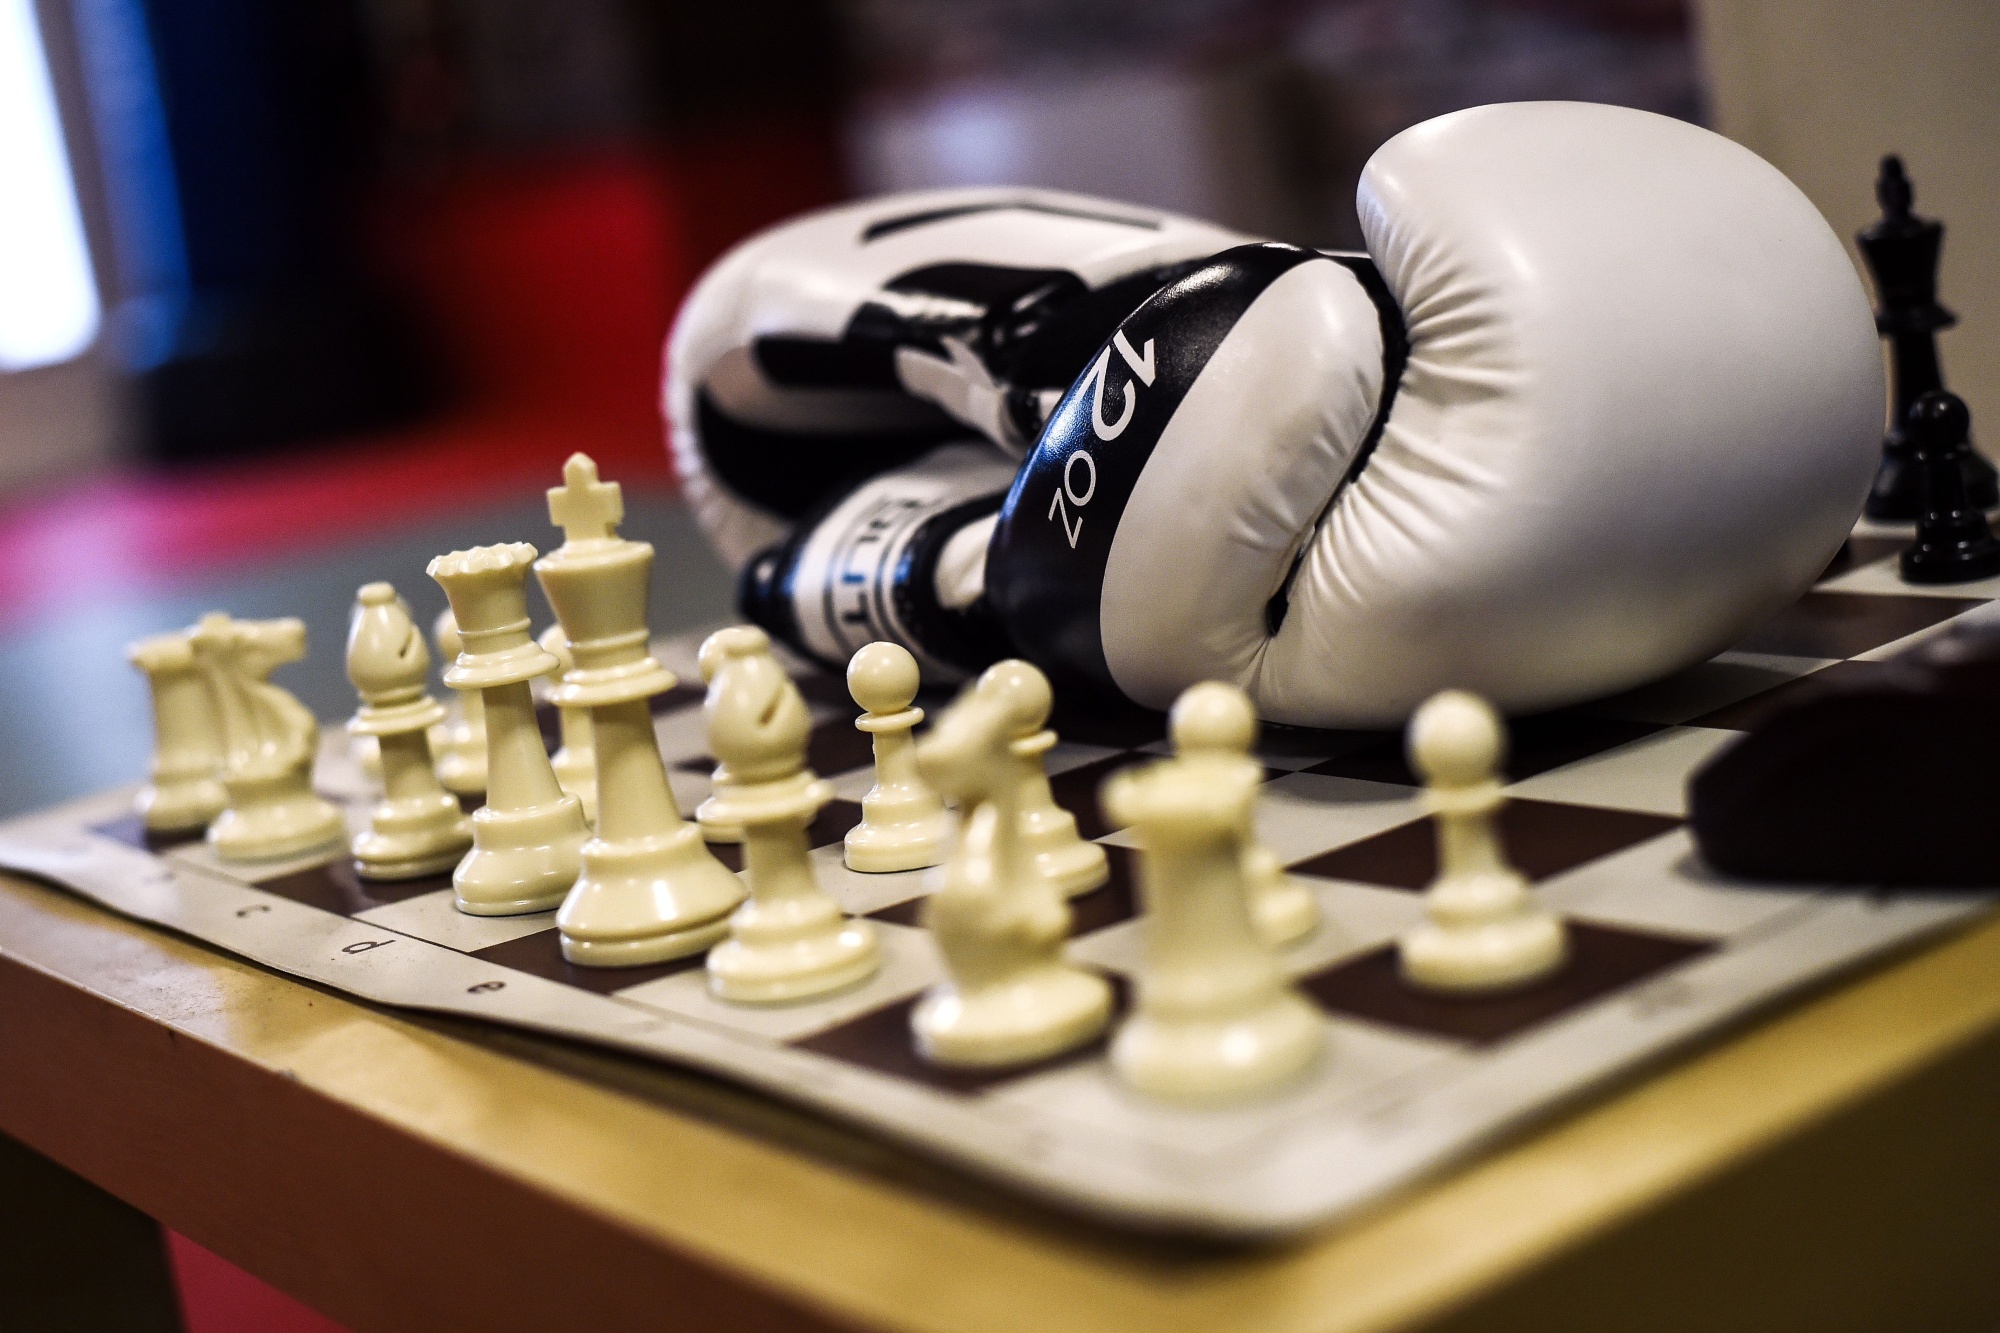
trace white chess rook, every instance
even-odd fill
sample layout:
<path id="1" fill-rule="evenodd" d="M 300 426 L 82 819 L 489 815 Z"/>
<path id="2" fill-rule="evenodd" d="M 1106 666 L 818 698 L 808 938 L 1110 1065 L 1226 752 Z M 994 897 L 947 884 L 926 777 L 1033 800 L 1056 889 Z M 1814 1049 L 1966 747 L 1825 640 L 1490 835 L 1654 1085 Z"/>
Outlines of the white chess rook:
<path id="1" fill-rule="evenodd" d="M 1485 992 L 1522 986 L 1554 971 L 1567 957 L 1566 931 L 1561 920 L 1535 906 L 1523 876 L 1505 861 L 1493 819 L 1505 802 L 1498 774 L 1504 750 L 1505 730 L 1489 704 L 1464 691 L 1445 691 L 1429 699 L 1412 718 L 1408 735 L 1410 758 L 1429 783 L 1425 798 L 1436 823 L 1440 873 L 1425 894 L 1426 922 L 1401 939 L 1400 956 L 1403 976 L 1419 987 L 1448 992 Z"/>
<path id="2" fill-rule="evenodd" d="M 753 625 L 733 625 L 717 630 L 706 637 L 698 649 L 697 665 L 705 686 L 712 686 L 721 668 L 731 659 L 771 654 L 771 642 L 765 631 Z M 743 842 L 743 830 L 723 819 L 717 813 L 734 784 L 734 777 L 726 761 L 719 760 L 711 778 L 711 795 L 697 807 L 696 817 L 706 841 L 723 845 Z"/>
<path id="3" fill-rule="evenodd" d="M 881 956 L 871 924 L 848 919 L 815 878 L 806 829 L 832 792 L 803 762 L 812 720 L 801 696 L 780 665 L 768 654 L 726 660 L 711 684 L 705 705 L 711 750 L 731 768 L 735 781 L 717 813 L 744 832 L 745 867 L 752 897 L 729 918 L 730 938 L 714 947 L 706 960 L 710 989 L 721 999 L 743 1003 L 782 1003 L 819 995 L 860 982 L 878 970 Z"/>
<path id="4" fill-rule="evenodd" d="M 302 659 L 306 651 L 305 627 L 297 618 L 240 622 L 218 612 L 203 616 L 189 637 L 222 728 L 226 746 L 223 779 L 229 805 L 209 826 L 206 839 L 219 857 L 237 862 L 282 859 L 342 843 L 346 826 L 340 810 L 314 793 L 311 781 L 319 734 L 316 720 L 293 696 L 265 679 L 276 666 Z"/>
<path id="5" fill-rule="evenodd" d="M 147 781 L 134 803 L 148 830 L 164 833 L 203 829 L 226 807 L 228 799 L 220 777 L 224 759 L 223 736 L 207 684 L 199 669 L 187 630 L 147 638 L 127 646 L 128 659 L 146 675 L 151 693 L 156 743 Z"/>
<path id="6" fill-rule="evenodd" d="M 537 726 L 529 681 L 554 669 L 557 661 L 535 642 L 529 631 L 524 582 L 536 549 L 524 542 L 460 550 L 432 560 L 427 572 L 447 593 L 463 647 L 443 678 L 454 690 L 481 694 L 486 730 L 487 802 L 473 816 L 474 847 L 454 871 L 453 882 L 458 909 L 473 915 L 512 915 L 549 910 L 559 906 L 578 877 L 580 849 L 588 834 L 580 801 L 558 786 Z"/>
<path id="7" fill-rule="evenodd" d="M 582 849 L 582 872 L 557 915 L 564 955 L 574 964 L 635 967 L 706 950 L 728 932 L 728 916 L 745 898 L 744 884 L 707 850 L 697 826 L 682 819 L 668 780 L 646 700 L 675 687 L 678 680 L 650 655 L 646 607 L 654 550 L 649 544 L 616 536 L 623 503 L 617 484 L 599 482 L 594 462 L 578 453 L 564 465 L 565 485 L 548 491 L 551 517 L 565 531 L 565 545 L 536 563 L 536 573 L 567 637 L 576 664 L 549 693 L 555 706 L 589 709 L 597 769 L 598 813 L 596 832 Z"/>
<path id="8" fill-rule="evenodd" d="M 559 747 L 550 760 L 561 789 L 577 796 L 582 803 L 587 822 L 595 825 L 597 814 L 596 763 L 589 711 L 581 706 L 558 707 Z M 538 640 L 543 648 L 558 660 L 558 672 L 565 674 L 574 669 L 575 661 L 560 623 L 547 627 Z"/>
<path id="9" fill-rule="evenodd" d="M 951 831 L 951 818 L 939 797 L 924 784 L 917 768 L 912 730 L 923 720 L 924 710 L 913 705 L 921 677 L 915 657 L 903 646 L 884 641 L 864 645 L 848 663 L 847 680 L 853 700 L 866 711 L 854 726 L 872 736 L 876 784 L 862 797 L 863 817 L 845 836 L 844 861 L 850 869 L 864 873 L 882 873 L 920 869 L 940 863 Z"/>
<path id="10" fill-rule="evenodd" d="M 1202 682 L 1181 693 L 1169 714 L 1170 733 L 1178 756 L 1262 781 L 1262 765 L 1250 755 L 1259 723 L 1249 696 L 1236 686 L 1221 682 Z M 1244 876 L 1249 887 L 1251 918 L 1261 939 L 1272 945 L 1290 944 L 1313 932 L 1321 917 L 1317 901 L 1304 884 L 1287 874 L 1277 856 L 1255 838 L 1254 805 L 1245 807 L 1245 824 L 1240 831 Z"/>
<path id="11" fill-rule="evenodd" d="M 1003 689 L 1012 699 L 1013 732 L 1005 751 L 1022 835 L 1037 866 L 1065 897 L 1077 897 L 1109 882 L 1108 856 L 1102 847 L 1081 837 L 1074 816 L 1055 802 L 1047 775 L 1045 754 L 1057 743 L 1057 734 L 1045 726 L 1054 703 L 1047 676 L 1026 661 L 1008 660 L 991 666 L 974 684 L 974 690 Z"/>
<path id="12" fill-rule="evenodd" d="M 1241 839 L 1262 773 L 1195 760 L 1171 759 L 1113 776 L 1102 791 L 1106 813 L 1138 834 L 1143 854 L 1139 878 L 1144 910 L 1145 963 L 1138 977 L 1135 1011 L 1113 1038 L 1110 1055 L 1114 1068 L 1132 1086 L 1152 1096 L 1191 1103 L 1242 1100 L 1296 1079 L 1324 1046 L 1325 1027 L 1316 1010 L 1287 983 L 1274 956 L 1253 927 Z"/>
<path id="13" fill-rule="evenodd" d="M 447 717 L 431 734 L 437 776 L 447 789 L 461 796 L 479 796 L 486 792 L 488 757 L 483 695 L 477 690 L 463 692 L 453 691 Z M 464 648 L 452 610 L 448 607 L 435 619 L 433 633 L 439 654 L 448 671 Z"/>
<path id="14" fill-rule="evenodd" d="M 422 636 L 391 584 L 376 581 L 359 589 L 351 620 L 346 663 L 348 675 L 364 702 L 348 726 L 352 735 L 378 740 L 384 798 L 372 808 L 369 828 L 354 838 L 352 849 L 358 874 L 373 879 L 399 881 L 452 869 L 473 844 L 472 826 L 455 796 L 442 788 L 433 770 L 427 730 L 444 719 L 446 709 L 426 691 L 430 658 Z"/>
<path id="15" fill-rule="evenodd" d="M 917 748 L 920 774 L 935 789 L 958 800 L 967 817 L 956 845 L 922 911 L 945 963 L 949 978 L 926 994 L 913 1011 L 911 1024 L 921 1053 L 940 1064 L 999 1067 L 1047 1058 L 1089 1041 L 1102 1031 L 1110 1016 L 1111 988 L 1102 976 L 1068 964 L 1061 956 L 1072 916 L 1055 882 L 1037 864 L 1023 831 L 1021 765 L 1013 738 L 1037 732 L 1049 709 L 1046 682 L 1026 663 L 1000 663 L 955 702 Z"/>

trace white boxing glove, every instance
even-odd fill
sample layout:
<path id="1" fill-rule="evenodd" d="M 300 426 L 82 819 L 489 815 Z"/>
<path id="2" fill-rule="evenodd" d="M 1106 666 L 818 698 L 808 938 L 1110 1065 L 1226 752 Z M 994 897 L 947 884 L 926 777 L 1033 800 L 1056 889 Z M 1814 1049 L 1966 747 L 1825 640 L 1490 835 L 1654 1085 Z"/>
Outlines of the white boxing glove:
<path id="1" fill-rule="evenodd" d="M 984 439 L 993 458 L 1019 457 L 1034 443 L 1049 412 L 1123 317 L 1192 262 L 1250 239 L 1220 227 L 1139 207 L 1046 190 L 977 188 L 906 193 L 820 211 L 778 226 L 737 246 L 705 274 L 685 302 L 670 339 L 664 397 L 676 467 L 705 530 L 736 567 L 863 479 L 900 468 L 947 441 Z M 998 501 L 1013 473 L 1007 464 L 984 490 Z"/>
<path id="2" fill-rule="evenodd" d="M 1715 133 L 1650 113 L 1585 103 L 1523 103 L 1480 107 L 1429 121 L 1390 140 L 1367 165 L 1357 199 L 1371 262 L 1271 245 L 1239 247 L 1164 288 L 1122 323 L 1054 413 L 1006 501 L 986 555 L 984 593 L 1014 650 L 1047 668 L 1161 708 L 1193 682 L 1221 678 L 1245 687 L 1266 719 L 1310 726 L 1391 726 L 1438 688 L 1466 687 L 1519 714 L 1630 688 L 1719 652 L 1806 591 L 1861 511 L 1879 454 L 1885 390 L 1871 311 L 1851 263 L 1825 221 L 1784 175 Z"/>

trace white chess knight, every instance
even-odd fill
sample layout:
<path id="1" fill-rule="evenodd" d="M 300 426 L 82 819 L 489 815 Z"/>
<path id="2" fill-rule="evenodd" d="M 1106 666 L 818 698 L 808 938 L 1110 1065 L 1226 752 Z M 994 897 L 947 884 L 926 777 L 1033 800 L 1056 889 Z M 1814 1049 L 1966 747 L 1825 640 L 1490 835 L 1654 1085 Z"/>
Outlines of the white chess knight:
<path id="1" fill-rule="evenodd" d="M 1437 825 L 1439 875 L 1425 892 L 1426 921 L 1400 940 L 1400 957 L 1403 976 L 1418 987 L 1449 992 L 1484 992 L 1524 985 L 1556 970 L 1567 957 L 1566 931 L 1561 919 L 1540 909 L 1529 894 L 1526 881 L 1505 859 L 1493 818 L 1506 801 L 1498 775 L 1506 738 L 1500 719 L 1482 698 L 1452 689 L 1433 696 L 1417 712 L 1409 725 L 1408 746 L 1414 765 L 1427 780 L 1426 802 Z"/>
<path id="2" fill-rule="evenodd" d="M 317 721 L 293 696 L 265 679 L 274 668 L 306 656 L 305 626 L 296 618 L 240 622 L 218 612 L 203 616 L 189 639 L 222 727 L 226 750 L 222 777 L 229 805 L 208 827 L 207 839 L 219 857 L 236 862 L 279 859 L 341 844 L 347 831 L 340 810 L 315 794 L 310 783 L 319 737 Z"/>
<path id="3" fill-rule="evenodd" d="M 711 950 L 706 963 L 710 989 L 721 999 L 742 1003 L 783 1003 L 818 995 L 858 983 L 878 971 L 881 954 L 872 925 L 848 918 L 816 879 L 805 830 L 832 792 L 804 763 L 812 720 L 801 695 L 777 661 L 766 653 L 726 659 L 711 682 L 705 705 L 711 751 L 729 767 L 735 781 L 719 800 L 718 817 L 741 830 L 751 898 L 729 918 L 730 937 Z"/>
<path id="4" fill-rule="evenodd" d="M 939 864 L 951 832 L 951 817 L 938 796 L 925 785 L 917 768 L 912 730 L 923 720 L 924 710 L 913 705 L 920 681 L 919 664 L 903 646 L 882 640 L 862 647 L 850 660 L 846 677 L 853 700 L 866 711 L 854 724 L 873 738 L 876 784 L 862 797 L 863 817 L 844 837 L 844 864 L 860 873 L 882 873 L 920 869 Z"/>
<path id="5" fill-rule="evenodd" d="M 753 625 L 731 625 L 715 631 L 706 637 L 698 650 L 697 665 L 705 686 L 712 686 L 723 666 L 733 659 L 757 656 L 769 656 L 772 644 L 765 631 Z M 719 760 L 711 776 L 712 794 L 700 803 L 695 813 L 705 841 L 722 844 L 735 844 L 743 841 L 743 830 L 720 816 L 718 812 L 734 784 L 734 777 L 726 760 Z"/>
<path id="6" fill-rule="evenodd" d="M 487 737 L 482 694 L 477 690 L 465 692 L 453 691 L 447 717 L 430 733 L 436 769 L 441 785 L 461 796 L 479 796 L 487 790 Z M 439 654 L 447 669 L 456 661 L 463 647 L 454 613 L 448 606 L 434 621 L 433 632 Z"/>
<path id="7" fill-rule="evenodd" d="M 462 694 L 480 693 L 486 728 L 486 804 L 473 813 L 474 846 L 454 871 L 453 884 L 458 909 L 473 915 L 516 915 L 558 908 L 579 876 L 580 851 L 588 832 L 579 798 L 562 791 L 553 774 L 535 716 L 530 681 L 555 669 L 557 661 L 530 636 L 524 581 L 536 553 L 532 544 L 512 543 L 452 552 L 432 560 L 427 571 L 449 597 L 463 647 L 443 679 Z"/>
<path id="8" fill-rule="evenodd" d="M 939 1064 L 1000 1067 L 1045 1058 L 1087 1042 L 1103 1030 L 1111 1010 L 1111 990 L 1105 978 L 1064 961 L 1062 953 L 1072 917 L 1056 882 L 1037 865 L 1021 822 L 1021 758 L 1013 740 L 1038 730 L 1050 707 L 1046 680 L 1026 663 L 1002 662 L 952 704 L 917 748 L 920 773 L 933 788 L 956 800 L 967 814 L 953 853 L 933 879 L 937 886 L 925 902 L 922 917 L 947 965 L 948 979 L 927 993 L 911 1014 L 919 1051 Z"/>
<path id="9" fill-rule="evenodd" d="M 560 747 L 551 757 L 551 764 L 562 789 L 577 796 L 582 803 L 587 821 L 595 825 L 597 810 L 596 764 L 589 712 L 583 707 L 572 705 L 558 708 Z M 558 660 L 558 673 L 565 674 L 575 668 L 575 661 L 560 623 L 548 627 L 539 638 L 540 645 Z"/>
<path id="10" fill-rule="evenodd" d="M 426 691 L 430 658 L 421 633 L 390 583 L 374 582 L 360 588 L 351 618 L 346 663 L 348 675 L 364 702 L 348 726 L 352 735 L 378 740 L 384 798 L 372 809 L 369 828 L 354 839 L 352 849 L 358 873 L 373 879 L 398 880 L 433 874 L 453 868 L 473 843 L 472 826 L 456 797 L 441 786 L 433 770 L 427 730 L 445 718 L 445 708 Z"/>
<path id="11" fill-rule="evenodd" d="M 579 452 L 564 467 L 565 484 L 548 492 L 551 519 L 566 533 L 563 546 L 534 564 L 537 577 L 566 634 L 575 663 L 548 696 L 557 707 L 589 709 L 597 771 L 598 815 L 595 835 L 582 847 L 582 872 L 557 914 L 562 951 L 571 963 L 594 966 L 633 966 L 665 961 L 708 949 L 727 933 L 729 916 L 745 898 L 744 884 L 709 852 L 696 825 L 681 818 L 662 760 L 647 700 L 676 686 L 678 680 L 650 654 L 646 616 L 653 547 L 615 534 L 623 514 L 620 488 L 599 480 L 594 462 Z"/>
<path id="12" fill-rule="evenodd" d="M 1218 764 L 1200 757 L 1165 760 L 1114 775 L 1103 788 L 1104 807 L 1114 820 L 1132 828 L 1140 839 L 1145 961 L 1138 978 L 1136 1010 L 1115 1035 L 1109 1055 L 1114 1068 L 1132 1086 L 1155 1097 L 1188 1102 L 1219 1102 L 1256 1095 L 1289 1082 L 1310 1065 L 1325 1043 L 1325 1025 L 1312 1005 L 1288 984 L 1274 955 L 1253 927 L 1243 838 L 1262 771 Z"/>
<path id="13" fill-rule="evenodd" d="M 1057 742 L 1057 734 L 1046 726 L 1054 699 L 1047 677 L 1029 662 L 1013 659 L 993 665 L 974 682 L 973 691 L 999 690 L 1009 696 L 1012 731 L 1003 753 L 1011 799 L 1017 811 L 1023 839 L 1035 863 L 1065 897 L 1076 897 L 1102 886 L 1109 880 L 1108 856 L 1100 845 L 1081 838 L 1074 816 L 1055 802 L 1046 770 L 1046 754 Z"/>
<path id="14" fill-rule="evenodd" d="M 211 695 L 197 663 L 188 630 L 150 637 L 127 646 L 128 659 L 146 675 L 151 693 L 155 732 L 155 748 L 147 782 L 141 789 L 134 803 L 148 830 L 164 833 L 203 829 L 227 806 L 228 798 L 220 778 L 224 757 L 223 737 Z"/>
<path id="15" fill-rule="evenodd" d="M 1263 766 L 1249 754 L 1256 738 L 1257 718 L 1249 696 L 1238 687 L 1221 682 L 1204 682 L 1191 687 L 1179 696 L 1170 712 L 1169 725 L 1177 756 L 1227 775 L 1231 784 L 1245 777 L 1261 784 Z M 1280 860 L 1255 837 L 1252 806 L 1245 806 L 1245 824 L 1239 832 L 1252 921 L 1261 939 L 1276 946 L 1294 942 L 1311 933 L 1320 922 L 1319 904 L 1307 887 L 1286 873 Z"/>

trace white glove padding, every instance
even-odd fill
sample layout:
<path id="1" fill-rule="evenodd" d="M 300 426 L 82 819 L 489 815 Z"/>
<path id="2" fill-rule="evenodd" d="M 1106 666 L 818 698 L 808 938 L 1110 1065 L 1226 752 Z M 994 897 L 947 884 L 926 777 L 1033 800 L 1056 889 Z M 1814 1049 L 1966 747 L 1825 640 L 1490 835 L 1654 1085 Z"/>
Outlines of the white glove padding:
<path id="1" fill-rule="evenodd" d="M 677 470 L 702 522 L 724 556 L 738 567 L 808 514 L 862 479 L 905 465 L 944 441 L 983 438 L 1018 457 L 1032 445 L 1050 411 L 1121 318 L 1188 264 L 1248 239 L 1219 227 L 1147 209 L 1053 191 L 981 188 L 907 193 L 817 212 L 774 228 L 738 246 L 706 273 L 684 303 L 669 344 L 665 400 Z"/>
<path id="2" fill-rule="evenodd" d="M 1469 687 L 1511 712 L 1536 711 L 1629 687 L 1714 655 L 1802 594 L 1837 550 L 1861 508 L 1878 456 L 1885 395 L 1871 311 L 1843 247 L 1801 192 L 1754 154 L 1706 130 L 1649 113 L 1585 103 L 1520 103 L 1475 108 L 1416 126 L 1380 149 L 1363 174 L 1357 202 L 1374 267 L 1281 246 L 1243 246 L 1167 287 L 1127 319 L 1055 412 L 1007 500 L 987 557 L 985 594 L 1020 654 L 1161 708 L 1197 680 L 1240 683 L 1269 720 L 1315 726 L 1394 725 L 1438 688 Z"/>

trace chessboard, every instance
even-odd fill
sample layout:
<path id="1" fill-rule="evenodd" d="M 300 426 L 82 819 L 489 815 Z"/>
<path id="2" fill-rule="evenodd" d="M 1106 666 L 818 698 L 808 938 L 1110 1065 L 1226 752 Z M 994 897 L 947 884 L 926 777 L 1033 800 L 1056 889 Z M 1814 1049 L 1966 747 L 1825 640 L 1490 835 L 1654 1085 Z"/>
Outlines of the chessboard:
<path id="1" fill-rule="evenodd" d="M 0 865 L 55 883 L 107 907 L 374 1003 L 480 1018 L 697 1067 L 845 1120 L 1076 1210 L 1126 1225 L 1218 1235 L 1273 1235 L 1346 1215 L 1623 1076 L 1866 960 L 1984 914 L 2000 894 L 1882 892 L 1731 882 L 1703 867 L 1684 826 L 1688 774 L 1813 676 L 1864 676 L 1929 636 L 2000 615 L 2000 580 L 1926 589 L 1900 583 L 1893 558 L 1908 538 L 1864 526 L 1812 592 L 1734 649 L 1682 674 L 1613 699 L 1512 722 L 1502 829 L 1508 854 L 1569 924 L 1572 957 L 1556 975 L 1526 989 L 1479 999 L 1420 993 L 1399 980 L 1394 941 L 1421 918 L 1421 891 L 1436 872 L 1433 834 L 1399 734 L 1265 730 L 1256 831 L 1320 900 L 1321 927 L 1282 952 L 1284 966 L 1329 1020 L 1328 1048 L 1310 1076 L 1285 1092 L 1221 1110 L 1190 1109 L 1149 1101 L 1113 1077 L 1102 1043 L 1032 1067 L 972 1072 L 930 1065 L 913 1047 L 909 1012 L 943 967 L 918 917 L 926 872 L 862 875 L 844 868 L 840 845 L 872 780 L 871 747 L 840 679 L 801 662 L 789 663 L 815 718 L 808 760 L 836 792 L 810 830 L 821 881 L 848 911 L 878 923 L 885 965 L 858 987 L 792 1006 L 731 1006 L 709 996 L 700 957 L 633 969 L 581 968 L 565 962 L 551 914 L 477 918 L 456 911 L 446 876 L 390 883 L 360 879 L 344 855 L 249 866 L 219 862 L 202 841 L 149 837 L 123 787 L 0 825 Z M 1123 1006 L 1142 954 L 1133 839 L 1104 819 L 1097 792 L 1113 771 L 1169 752 L 1161 717 L 1069 706 L 1054 721 L 1064 738 L 1048 756 L 1055 797 L 1110 854 L 1111 883 L 1073 901 L 1072 959 L 1108 974 Z M 655 700 L 655 728 L 684 813 L 710 793 L 694 635 L 659 641 L 655 652 L 685 683 Z M 339 725 L 326 725 L 314 781 L 360 828 L 374 794 Z M 737 847 L 714 851 L 739 869 Z"/>

